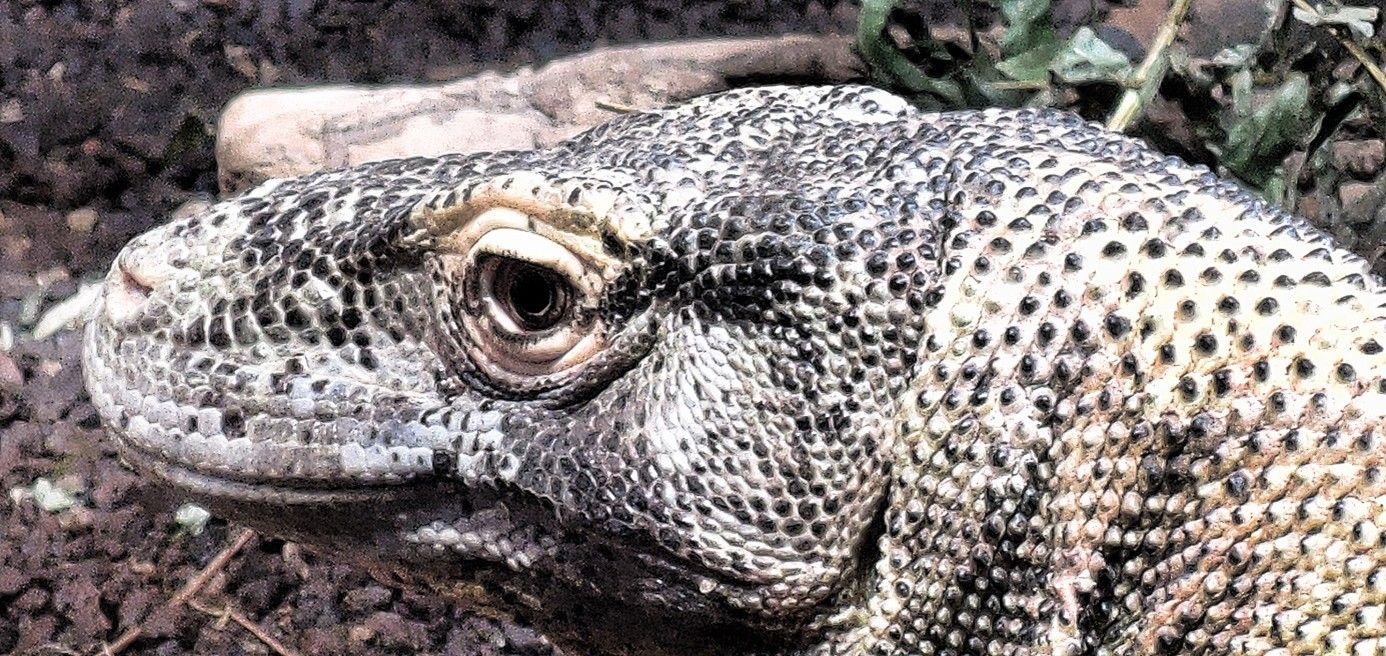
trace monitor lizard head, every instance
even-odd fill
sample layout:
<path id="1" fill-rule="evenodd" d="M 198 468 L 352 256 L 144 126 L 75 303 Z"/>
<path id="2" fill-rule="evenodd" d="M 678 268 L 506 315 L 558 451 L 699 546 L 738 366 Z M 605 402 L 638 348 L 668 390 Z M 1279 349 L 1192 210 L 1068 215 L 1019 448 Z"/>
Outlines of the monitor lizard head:
<path id="1" fill-rule="evenodd" d="M 104 304 L 87 330 L 87 387 L 126 459 L 236 520 L 376 563 L 399 577 L 425 579 L 507 613 L 520 615 L 569 645 L 615 652 L 731 650 L 733 645 L 796 644 L 849 623 L 875 561 L 898 401 L 923 339 L 921 307 L 939 266 L 934 221 L 944 208 L 918 203 L 944 162 L 927 154 L 947 145 L 894 96 L 863 87 L 779 88 L 733 91 L 668 110 L 625 116 L 552 149 L 389 161 L 269 183 L 137 238 L 119 254 L 108 279 Z"/>
<path id="2" fill-rule="evenodd" d="M 989 110 L 920 114 L 892 95 L 862 87 L 766 88 L 710 96 L 675 108 L 625 116 L 549 150 L 390 161 L 268 184 L 138 238 L 119 255 L 85 347 L 87 386 L 127 459 L 236 520 L 345 553 L 399 578 L 443 586 L 486 607 L 521 617 L 578 654 L 1205 653 L 1215 651 L 1376 650 L 1385 631 L 1380 609 L 1386 420 L 1386 293 L 1368 265 L 1302 220 L 1201 169 L 1055 110 Z"/>

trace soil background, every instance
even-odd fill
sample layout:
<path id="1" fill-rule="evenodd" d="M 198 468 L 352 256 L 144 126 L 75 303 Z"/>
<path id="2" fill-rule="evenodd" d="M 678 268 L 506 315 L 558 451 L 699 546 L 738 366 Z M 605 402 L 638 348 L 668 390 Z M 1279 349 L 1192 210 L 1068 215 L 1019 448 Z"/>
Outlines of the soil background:
<path id="1" fill-rule="evenodd" d="M 187 607 L 170 611 L 167 602 L 243 530 L 215 519 L 196 535 L 173 520 L 179 501 L 124 468 L 107 444 L 81 384 L 79 332 L 67 328 L 41 340 L 31 336 L 42 318 L 103 275 L 120 246 L 192 198 L 216 193 L 213 130 L 218 112 L 233 95 L 248 88 L 330 82 L 438 82 L 489 69 L 509 69 L 599 47 L 695 37 L 853 32 L 856 4 L 842 0 L 642 0 L 424 0 L 393 2 L 331 0 L 0 0 L 0 492 L 0 654 L 97 654 L 133 626 L 143 631 L 121 654 L 268 654 L 276 651 L 309 654 L 552 654 L 555 650 L 529 629 L 487 618 L 429 595 L 382 586 L 362 572 L 282 541 L 257 537 L 221 568 Z M 1355 217 L 1343 209 L 1386 197 L 1386 147 L 1381 126 L 1359 119 L 1326 146 L 1330 176 L 1300 175 L 1297 209 L 1384 269 L 1386 205 Z M 1101 21 L 1103 36 L 1137 61 L 1169 4 L 1158 0 L 1055 0 L 1054 17 L 1060 30 Z M 1164 150 L 1199 163 L 1215 163 L 1189 117 L 1208 108 L 1160 102 L 1137 133 Z M 1263 6 L 1261 0 L 1198 0 L 1183 39 L 1210 47 L 1241 42 L 1225 27 L 1255 22 L 1227 17 L 1232 9 Z M 952 3 L 920 0 L 912 5 L 921 24 L 947 24 L 960 18 Z M 1106 111 L 1114 97 L 1111 90 L 1073 97 L 1070 107 Z M 1307 72 L 1332 76 L 1336 61 L 1325 61 Z M 267 635 L 256 636 L 238 620 L 260 627 Z"/>
<path id="2" fill-rule="evenodd" d="M 219 110 L 234 94 L 250 87 L 328 82 L 366 83 L 446 80 L 489 68 L 502 69 L 544 61 L 593 47 L 701 36 L 850 32 L 856 11 L 846 3 L 773 1 L 429 0 L 387 3 L 327 0 L 182 0 L 0 1 L 0 340 L 11 343 L 0 351 L 0 489 L 10 494 L 0 500 L 0 654 L 95 654 L 133 625 L 144 632 L 123 654 L 272 654 L 266 642 L 213 614 L 228 608 L 264 628 L 269 635 L 302 654 L 551 654 L 553 650 L 533 632 L 424 595 L 382 587 L 363 573 L 274 539 L 255 539 L 197 595 L 200 610 L 167 611 L 164 604 L 241 530 L 214 519 L 199 536 L 180 531 L 172 516 L 180 501 L 161 494 L 116 461 L 81 386 L 79 333 L 68 329 L 40 342 L 26 337 L 41 314 L 103 274 L 122 243 L 159 222 L 186 199 L 216 192 L 212 129 Z M 64 510 L 43 511 L 31 493 L 40 479 L 72 493 L 77 503 Z"/>

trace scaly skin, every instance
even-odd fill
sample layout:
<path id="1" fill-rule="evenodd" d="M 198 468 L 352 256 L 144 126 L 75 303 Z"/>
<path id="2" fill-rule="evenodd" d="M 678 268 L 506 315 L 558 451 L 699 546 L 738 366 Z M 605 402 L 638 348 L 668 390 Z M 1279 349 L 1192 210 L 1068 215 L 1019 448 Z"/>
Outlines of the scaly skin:
<path id="1" fill-rule="evenodd" d="M 1362 263 L 1303 222 L 1209 173 L 1053 110 L 919 113 L 889 94 L 861 87 L 739 90 L 617 120 L 550 150 L 401 160 L 271 183 L 136 239 L 120 255 L 85 349 L 88 389 L 128 460 L 240 521 L 346 554 L 398 579 L 437 586 L 536 625 L 575 654 L 1207 654 L 1376 653 L 1385 629 L 1383 433 L 1386 296 Z"/>

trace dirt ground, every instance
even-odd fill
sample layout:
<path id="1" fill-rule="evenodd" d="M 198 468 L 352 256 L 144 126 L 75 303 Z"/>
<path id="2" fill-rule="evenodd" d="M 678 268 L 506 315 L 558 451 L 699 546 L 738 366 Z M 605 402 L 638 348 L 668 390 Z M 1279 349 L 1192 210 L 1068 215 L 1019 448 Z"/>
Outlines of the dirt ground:
<path id="1" fill-rule="evenodd" d="M 431 596 L 386 588 L 360 572 L 274 539 L 253 538 L 225 562 L 183 609 L 170 609 L 167 602 L 234 542 L 242 529 L 214 519 L 196 535 L 173 520 L 180 501 L 163 495 L 117 462 L 81 387 L 79 333 L 63 329 L 44 339 L 30 338 L 41 319 L 103 274 L 119 247 L 192 197 L 216 192 L 211 129 L 220 107 L 236 92 L 255 86 L 332 82 L 443 81 L 480 70 L 540 62 L 593 47 L 695 36 L 851 32 L 856 11 L 847 0 L 782 1 L 772 0 L 423 0 L 393 3 L 343 0 L 10 0 L 0 3 L 0 491 L 0 654 L 96 654 L 137 626 L 140 636 L 120 646 L 126 654 L 551 654 L 554 650 L 529 629 L 488 619 Z M 1299 209 L 1367 257 L 1380 255 L 1386 221 L 1350 217 L 1342 211 L 1384 187 L 1382 127 L 1351 121 L 1325 151 L 1332 160 L 1330 179 L 1301 176 Z M 1139 57 L 1141 35 L 1153 34 L 1167 2 L 1064 0 L 1055 3 L 1055 18 L 1081 25 L 1100 9 L 1115 43 Z M 1153 106 L 1149 137 L 1162 149 L 1206 163 L 1200 136 L 1187 129 L 1189 107 Z M 1191 40 L 1208 42 L 1228 21 L 1196 10 Z M 1199 0 L 1201 11 L 1237 3 Z"/>
<path id="2" fill-rule="evenodd" d="M 318 0 L 120 0 L 0 2 L 0 347 L 0 449 L 0 575 L 0 654 L 94 654 L 133 626 L 143 632 L 122 654 L 268 654 L 276 647 L 236 623 L 239 617 L 262 628 L 279 647 L 305 654 L 550 654 L 553 650 L 532 631 L 482 617 L 428 596 L 384 588 L 360 572 L 271 539 L 256 539 L 235 555 L 182 612 L 164 608 L 170 598 L 233 541 L 239 530 L 214 519 L 200 535 L 191 535 L 172 520 L 179 500 L 166 498 L 119 464 L 106 443 L 80 383 L 80 335 L 68 329 L 40 342 L 27 337 L 38 318 L 104 272 L 119 246 L 192 196 L 216 191 L 210 128 L 221 106 L 236 92 L 252 86 L 330 81 L 380 82 L 448 79 L 482 69 L 536 62 L 601 45 L 697 36 L 850 30 L 854 10 L 828 2 L 663 0 L 656 2 L 435 0 L 389 3 Z M 71 507 L 43 510 L 43 502 L 65 497 L 45 492 L 49 486 L 70 493 Z"/>

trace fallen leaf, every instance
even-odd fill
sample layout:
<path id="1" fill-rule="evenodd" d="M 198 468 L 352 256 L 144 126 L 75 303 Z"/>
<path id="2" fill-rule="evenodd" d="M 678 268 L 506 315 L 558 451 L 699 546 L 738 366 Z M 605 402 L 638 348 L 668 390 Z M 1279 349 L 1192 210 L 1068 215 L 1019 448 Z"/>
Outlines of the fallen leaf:
<path id="1" fill-rule="evenodd" d="M 32 335 L 35 340 L 42 340 L 76 325 L 85 319 L 89 309 L 95 305 L 100 297 L 103 285 L 99 283 L 83 284 L 75 294 L 51 307 L 39 317 L 32 331 Z"/>
<path id="2" fill-rule="evenodd" d="M 1058 53 L 1050 64 L 1050 69 L 1062 80 L 1069 83 L 1079 83 L 1105 81 L 1121 81 L 1131 73 L 1133 67 L 1128 57 L 1123 53 L 1113 48 L 1099 37 L 1091 28 L 1085 26 L 1080 28 Z"/>
<path id="3" fill-rule="evenodd" d="M 1380 10 L 1375 7 L 1333 6 L 1316 5 L 1311 13 L 1297 6 L 1293 9 L 1293 16 L 1298 20 L 1312 26 L 1325 25 L 1338 25 L 1348 28 L 1357 40 L 1364 41 L 1374 36 L 1374 25 Z"/>

